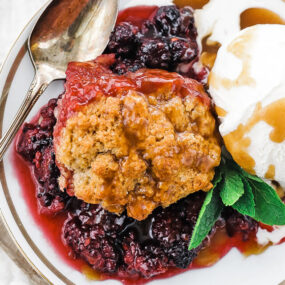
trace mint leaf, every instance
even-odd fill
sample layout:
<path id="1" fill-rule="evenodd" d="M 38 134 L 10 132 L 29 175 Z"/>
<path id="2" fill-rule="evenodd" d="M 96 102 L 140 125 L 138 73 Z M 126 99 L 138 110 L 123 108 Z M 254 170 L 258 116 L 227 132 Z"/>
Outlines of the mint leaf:
<path id="1" fill-rule="evenodd" d="M 212 181 L 213 186 L 211 190 L 216 188 L 218 184 L 222 181 L 223 177 L 221 169 L 221 167 L 220 167 L 216 169 L 215 175 L 213 180 Z"/>
<path id="2" fill-rule="evenodd" d="M 245 171 L 232 160 L 224 158 L 221 162 L 221 164 L 216 171 L 215 177 L 212 182 L 213 187 L 207 194 L 199 214 L 196 225 L 193 230 L 189 246 L 189 250 L 193 249 L 199 246 L 209 233 L 222 211 L 224 206 L 230 206 L 241 214 L 249 216 L 256 220 L 268 225 L 285 225 L 285 205 L 278 196 L 275 190 L 266 183 L 260 178 L 250 174 Z"/>
<path id="3" fill-rule="evenodd" d="M 244 177 L 248 179 L 253 180 L 259 182 L 263 182 L 263 180 L 256 176 L 249 173 L 244 170 L 233 160 L 228 160 L 227 162 L 234 168 Z"/>
<path id="4" fill-rule="evenodd" d="M 253 195 L 251 187 L 248 181 L 244 178 L 242 178 L 242 180 L 244 188 L 244 193 L 241 197 L 236 203 L 231 206 L 240 213 L 254 218 L 255 216 L 255 206 L 254 195 Z"/>
<path id="5" fill-rule="evenodd" d="M 247 172 L 240 167 L 238 166 L 242 175 L 248 179 L 258 182 L 264 182 L 263 180 L 255 175 L 253 175 Z"/>
<path id="6" fill-rule="evenodd" d="M 268 225 L 285 225 L 285 204 L 281 200 L 277 194 L 275 190 L 266 183 L 260 179 L 262 181 L 251 180 L 249 182 L 251 186 L 253 193 L 256 206 L 255 209 L 255 214 L 254 219 Z"/>
<path id="7" fill-rule="evenodd" d="M 221 180 L 221 174 L 219 174 L 214 181 L 213 185 L 215 185 L 207 194 L 201 209 L 196 223 L 193 231 L 189 246 L 189 250 L 193 249 L 199 246 L 209 233 L 216 221 L 220 215 L 223 208 L 223 206 L 219 196 L 219 192 L 217 186 Z"/>
<path id="8" fill-rule="evenodd" d="M 228 160 L 227 162 L 230 166 L 238 171 L 242 178 L 244 185 L 244 189 L 245 193 L 232 207 L 242 214 L 250 216 L 254 219 L 268 225 L 285 225 L 285 206 L 279 197 L 274 189 L 266 183 L 260 178 L 247 172 L 244 170 L 232 160 Z M 255 205 L 253 212 L 253 201 Z M 252 195 L 254 199 L 252 200 Z"/>
<path id="9" fill-rule="evenodd" d="M 224 167 L 224 171 L 225 175 L 223 185 L 222 183 L 221 188 L 220 195 L 223 202 L 225 206 L 231 206 L 238 201 L 240 197 L 244 194 L 244 186 L 241 178 L 237 171 Z"/>

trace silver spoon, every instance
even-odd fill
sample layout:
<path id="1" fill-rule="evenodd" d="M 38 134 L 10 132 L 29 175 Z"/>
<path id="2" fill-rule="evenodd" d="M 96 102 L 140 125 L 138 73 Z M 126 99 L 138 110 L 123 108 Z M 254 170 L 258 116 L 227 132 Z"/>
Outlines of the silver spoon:
<path id="1" fill-rule="evenodd" d="M 87 61 L 95 58 L 102 53 L 107 45 L 110 34 L 115 24 L 118 11 L 118 0 L 55 0 L 50 3 L 37 22 L 28 40 L 28 48 L 36 73 L 29 90 L 11 125 L 0 141 L 0 162 L 6 150 L 32 108 L 40 96 L 51 82 L 57 79 L 64 79 L 67 65 L 70 61 Z"/>

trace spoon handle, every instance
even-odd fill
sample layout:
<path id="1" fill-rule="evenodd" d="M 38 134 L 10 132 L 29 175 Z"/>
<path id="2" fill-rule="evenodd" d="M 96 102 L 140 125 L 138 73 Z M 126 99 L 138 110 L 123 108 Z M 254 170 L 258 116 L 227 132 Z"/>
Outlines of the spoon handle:
<path id="1" fill-rule="evenodd" d="M 49 83 L 46 79 L 37 72 L 35 76 L 27 94 L 14 119 L 12 123 L 7 131 L 0 140 L 0 161 L 2 161 L 5 152 L 15 136 L 20 127 L 23 123 L 32 108 L 37 101 L 40 96 L 46 89 Z"/>

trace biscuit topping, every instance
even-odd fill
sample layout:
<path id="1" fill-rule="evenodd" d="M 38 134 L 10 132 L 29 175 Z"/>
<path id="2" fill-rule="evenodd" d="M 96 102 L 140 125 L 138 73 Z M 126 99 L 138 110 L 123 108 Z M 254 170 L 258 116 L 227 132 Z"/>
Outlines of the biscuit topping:
<path id="1" fill-rule="evenodd" d="M 55 130 L 55 148 L 57 163 L 62 174 L 59 179 L 61 190 L 65 188 L 79 198 L 89 203 L 100 204 L 109 211 L 119 214 L 126 209 L 129 216 L 142 221 L 158 206 L 166 207 L 191 193 L 201 190 L 208 191 L 212 186 L 211 181 L 214 175 L 214 167 L 220 163 L 220 148 L 214 133 L 215 129 L 215 121 L 210 110 L 210 101 L 200 84 L 193 79 L 185 79 L 180 75 L 160 70 L 150 70 L 144 69 L 122 76 L 114 75 L 108 68 L 97 62 L 71 64 L 67 73 L 66 92 L 59 103 L 58 120 Z M 86 75 L 93 80 L 88 82 L 83 79 Z M 81 92 L 80 103 L 75 95 Z"/>

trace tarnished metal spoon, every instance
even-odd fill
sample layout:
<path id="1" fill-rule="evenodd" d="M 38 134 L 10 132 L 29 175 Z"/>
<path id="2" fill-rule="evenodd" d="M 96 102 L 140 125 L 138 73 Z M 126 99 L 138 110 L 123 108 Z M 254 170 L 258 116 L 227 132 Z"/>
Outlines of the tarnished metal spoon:
<path id="1" fill-rule="evenodd" d="M 28 92 L 9 129 L 0 140 L 0 162 L 6 150 L 22 124 L 35 103 L 40 96 L 51 82 L 57 79 L 64 79 L 67 65 L 70 61 L 86 61 L 94 59 L 103 52 L 108 42 L 110 34 L 115 24 L 118 11 L 118 0 L 53 0 L 47 7 L 36 24 L 28 40 L 28 48 L 35 68 L 36 74 Z"/>

